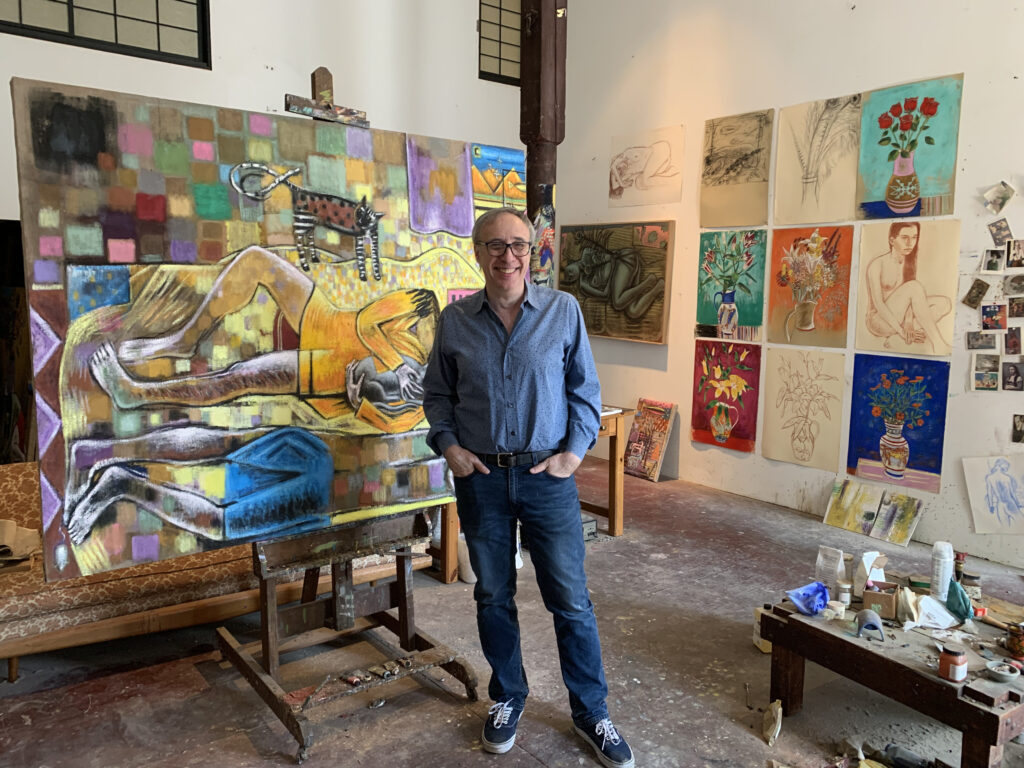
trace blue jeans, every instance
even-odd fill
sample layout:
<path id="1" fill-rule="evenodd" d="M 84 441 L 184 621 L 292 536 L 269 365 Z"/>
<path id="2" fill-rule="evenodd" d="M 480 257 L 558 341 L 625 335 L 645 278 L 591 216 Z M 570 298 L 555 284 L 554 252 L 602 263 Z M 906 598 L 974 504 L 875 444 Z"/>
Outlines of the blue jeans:
<path id="1" fill-rule="evenodd" d="M 527 466 L 502 469 L 489 464 L 490 474 L 475 473 L 455 480 L 459 516 L 477 582 L 474 591 L 481 648 L 493 672 L 487 689 L 491 700 L 524 703 L 529 690 L 521 656 L 520 633 L 514 596 L 516 591 L 515 544 L 517 518 L 521 523 L 546 609 L 552 613 L 563 680 L 568 690 L 572 717 L 577 724 L 588 725 L 608 716 L 606 704 L 607 689 L 594 610 L 587 588 L 579 501 L 574 477 L 557 478 L 542 472 L 532 476 Z"/>

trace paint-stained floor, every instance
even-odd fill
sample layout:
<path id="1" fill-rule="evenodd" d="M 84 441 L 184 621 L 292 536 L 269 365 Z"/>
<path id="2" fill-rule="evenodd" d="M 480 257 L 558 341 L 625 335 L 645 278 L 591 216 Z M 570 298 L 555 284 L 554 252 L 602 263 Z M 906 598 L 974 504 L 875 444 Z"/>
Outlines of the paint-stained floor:
<path id="1" fill-rule="evenodd" d="M 587 569 L 602 636 L 612 718 L 631 743 L 641 768 L 758 768 L 772 759 L 794 768 L 822 768 L 838 753 L 843 739 L 883 746 L 890 741 L 957 765 L 960 734 L 809 663 L 803 713 L 784 721 L 778 743 L 769 750 L 760 734 L 763 709 L 768 704 L 769 659 L 751 644 L 754 607 L 812 579 L 820 542 L 854 552 L 880 548 L 901 571 L 927 572 L 931 547 L 912 543 L 908 550 L 822 525 L 815 517 L 678 481 L 652 483 L 627 476 L 625 534 L 617 539 L 601 535 L 587 547 Z M 211 625 L 23 658 L 17 684 L 0 683 L 0 765 L 55 768 L 280 766 L 295 764 L 295 741 L 233 668 L 219 660 Z M 317 736 L 305 766 L 504 766 L 508 768 L 599 766 L 589 750 L 572 731 L 550 620 L 542 605 L 528 557 L 520 579 L 518 606 L 531 693 L 514 749 L 502 757 L 482 753 L 479 736 L 489 702 L 468 703 L 460 685 L 445 673 L 433 672 L 348 698 L 317 713 Z M 443 585 L 419 572 L 415 580 L 417 625 L 460 652 L 475 666 L 486 695 L 487 669 L 477 641 L 471 585 Z M 316 654 L 299 652 L 285 669 L 285 688 L 382 659 L 377 648 L 363 641 Z M 1020 572 L 975 559 L 971 565 L 983 574 L 985 592 L 1024 604 L 1024 579 Z M 580 472 L 582 496 L 598 500 L 604 495 L 606 463 L 588 458 Z M 251 615 L 227 624 L 241 641 L 258 640 L 258 617 Z M 1007 746 L 1003 766 L 1024 766 L 1024 745 Z"/>

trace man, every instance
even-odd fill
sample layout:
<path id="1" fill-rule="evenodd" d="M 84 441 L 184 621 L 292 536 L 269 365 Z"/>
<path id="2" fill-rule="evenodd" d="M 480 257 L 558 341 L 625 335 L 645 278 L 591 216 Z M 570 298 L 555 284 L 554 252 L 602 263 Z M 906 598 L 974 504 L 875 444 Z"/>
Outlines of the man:
<path id="1" fill-rule="evenodd" d="M 474 592 L 482 650 L 492 670 L 488 693 L 495 702 L 483 727 L 483 749 L 496 754 L 511 750 L 528 692 L 515 604 L 516 574 L 514 565 L 517 520 L 521 523 L 546 608 L 553 614 L 559 657 L 576 731 L 591 744 L 602 763 L 610 768 L 633 767 L 632 751 L 610 721 L 605 701 L 607 693 L 596 622 L 583 568 L 584 548 L 574 472 L 596 439 L 600 421 L 600 388 L 579 305 L 570 295 L 527 282 L 533 228 L 515 209 L 501 208 L 482 214 L 472 231 L 476 255 L 485 277 L 485 289 L 448 306 L 441 314 L 424 382 L 424 411 L 431 426 L 427 443 L 446 459 L 454 475 L 459 514 L 477 581 Z"/>

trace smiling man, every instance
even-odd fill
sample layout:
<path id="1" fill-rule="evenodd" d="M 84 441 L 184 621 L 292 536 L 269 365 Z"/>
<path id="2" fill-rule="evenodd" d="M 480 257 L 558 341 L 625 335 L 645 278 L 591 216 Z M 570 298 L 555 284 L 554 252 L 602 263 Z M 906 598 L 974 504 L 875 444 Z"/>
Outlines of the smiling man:
<path id="1" fill-rule="evenodd" d="M 445 456 L 454 476 L 459 515 L 477 582 L 474 590 L 481 646 L 492 671 L 488 691 L 493 702 L 481 736 L 484 750 L 501 754 L 512 748 L 529 689 L 522 661 L 516 604 L 516 525 L 521 523 L 545 606 L 553 615 L 560 663 L 576 731 L 588 741 L 605 767 L 628 768 L 634 765 L 632 752 L 609 718 L 606 703 L 607 689 L 594 610 L 587 591 L 579 502 L 573 474 L 596 439 L 600 422 L 600 387 L 580 308 L 569 294 L 530 284 L 527 278 L 533 232 L 529 222 L 512 208 L 490 210 L 477 220 L 473 233 L 475 252 L 485 278 L 485 289 L 446 307 L 441 314 L 424 382 L 424 411 L 431 426 L 427 440 L 434 451 Z"/>

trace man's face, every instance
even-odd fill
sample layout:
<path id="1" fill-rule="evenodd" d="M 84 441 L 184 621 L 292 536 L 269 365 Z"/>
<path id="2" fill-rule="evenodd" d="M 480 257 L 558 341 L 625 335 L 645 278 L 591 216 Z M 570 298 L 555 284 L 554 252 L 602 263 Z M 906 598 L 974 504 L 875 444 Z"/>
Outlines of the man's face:
<path id="1" fill-rule="evenodd" d="M 488 295 L 495 297 L 518 297 L 524 288 L 524 283 L 529 266 L 530 256 L 528 247 L 523 256 L 517 256 L 507 246 L 500 255 L 491 255 L 487 243 L 494 245 L 498 243 L 529 243 L 529 229 L 519 218 L 511 214 L 505 214 L 488 223 L 479 234 L 479 242 L 475 244 L 475 254 L 484 274 Z"/>

